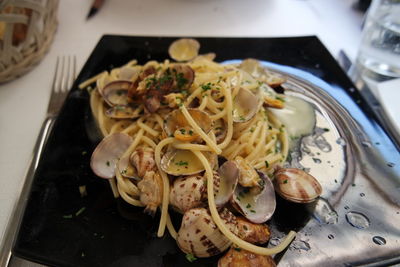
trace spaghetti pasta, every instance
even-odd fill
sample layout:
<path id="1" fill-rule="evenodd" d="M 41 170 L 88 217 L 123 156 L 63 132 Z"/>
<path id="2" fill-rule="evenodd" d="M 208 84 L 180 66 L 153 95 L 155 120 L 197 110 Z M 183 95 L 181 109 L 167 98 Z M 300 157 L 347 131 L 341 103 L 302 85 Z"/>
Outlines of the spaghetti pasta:
<path id="1" fill-rule="evenodd" d="M 260 247 L 243 240 L 228 229 L 220 215 L 215 199 L 215 174 L 218 168 L 217 156 L 234 163 L 238 159 L 266 174 L 273 174 L 274 166 L 286 160 L 289 148 L 286 129 L 273 114 L 262 105 L 264 93 L 261 87 L 262 81 L 256 79 L 235 65 L 222 65 L 201 56 L 185 64 L 172 63 L 167 60 L 161 63 L 151 61 L 142 66 L 133 61 L 110 72 L 102 72 L 80 85 L 81 89 L 96 81 L 97 88 L 91 91 L 90 103 L 93 115 L 104 137 L 115 133 L 123 133 L 132 137 L 132 142 L 120 158 L 130 157 L 129 163 L 134 170 L 134 178 L 125 175 L 127 170 L 115 169 L 116 189 L 124 200 L 134 206 L 143 207 L 153 212 L 158 207 L 161 213 L 157 236 L 163 236 L 166 227 L 173 238 L 180 239 L 180 234 L 174 228 L 168 211 L 169 205 L 176 205 L 174 197 L 177 190 L 173 189 L 176 177 L 191 177 L 196 176 L 196 180 L 205 179 L 207 206 L 214 222 L 228 241 L 250 252 L 262 255 L 270 255 L 281 251 L 294 239 L 295 232 L 290 232 L 285 240 L 275 248 Z M 255 192 L 263 188 L 262 179 L 257 175 L 251 182 Z M 236 183 L 243 187 L 249 186 L 239 179 Z M 246 99 L 238 99 L 244 95 L 241 90 L 246 90 Z M 124 84 L 116 89 L 117 84 Z"/>

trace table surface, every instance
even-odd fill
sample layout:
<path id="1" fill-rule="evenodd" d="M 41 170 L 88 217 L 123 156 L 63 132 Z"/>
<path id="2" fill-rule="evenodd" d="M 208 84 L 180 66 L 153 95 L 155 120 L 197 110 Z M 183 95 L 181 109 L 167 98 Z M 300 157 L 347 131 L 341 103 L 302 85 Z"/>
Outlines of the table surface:
<path id="1" fill-rule="evenodd" d="M 80 70 L 96 44 L 103 34 L 143 35 L 148 36 L 201 36 L 224 37 L 269 37 L 317 35 L 335 58 L 341 49 L 345 51 L 351 59 L 355 59 L 361 35 L 362 14 L 352 8 L 355 1 L 347 0 L 268 0 L 158 0 L 136 1 L 117 0 L 107 1 L 97 15 L 86 21 L 86 17 L 92 1 L 69 0 L 60 2 L 58 13 L 59 23 L 55 38 L 50 50 L 39 65 L 27 74 L 11 82 L 0 85 L 0 174 L 0 241 L 4 236 L 6 227 L 24 180 L 24 176 L 32 155 L 33 148 L 46 112 L 57 55 L 76 55 L 78 70 Z"/>

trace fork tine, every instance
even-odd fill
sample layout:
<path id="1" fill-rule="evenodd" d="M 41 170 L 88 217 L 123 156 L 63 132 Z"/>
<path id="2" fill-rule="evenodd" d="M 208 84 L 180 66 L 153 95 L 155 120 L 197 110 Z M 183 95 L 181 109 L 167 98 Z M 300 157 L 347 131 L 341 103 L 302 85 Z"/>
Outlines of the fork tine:
<path id="1" fill-rule="evenodd" d="M 65 54 L 62 58 L 62 71 L 61 75 L 62 79 L 61 78 L 60 92 L 64 92 L 68 90 L 67 87 L 68 87 L 69 73 L 69 57 L 66 57 Z"/>
<path id="2" fill-rule="evenodd" d="M 77 79 L 76 78 L 76 66 L 77 64 L 76 59 L 76 55 L 73 55 L 73 80 Z"/>
<path id="3" fill-rule="evenodd" d="M 58 55 L 56 61 L 56 66 L 53 78 L 52 85 L 52 93 L 55 92 L 58 85 L 57 86 L 58 82 L 58 78 L 60 69 L 60 58 Z"/>

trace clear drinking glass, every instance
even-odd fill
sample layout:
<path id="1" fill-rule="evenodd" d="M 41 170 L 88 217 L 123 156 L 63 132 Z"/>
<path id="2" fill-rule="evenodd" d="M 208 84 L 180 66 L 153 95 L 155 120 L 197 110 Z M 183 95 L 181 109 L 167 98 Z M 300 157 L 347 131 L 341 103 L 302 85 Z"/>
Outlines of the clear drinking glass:
<path id="1" fill-rule="evenodd" d="M 400 0 L 373 0 L 368 12 L 363 30 L 362 39 L 357 58 L 357 64 L 362 69 L 366 70 L 369 74 L 370 78 L 376 79 L 380 76 L 379 80 L 385 80 L 385 78 L 400 77 Z"/>

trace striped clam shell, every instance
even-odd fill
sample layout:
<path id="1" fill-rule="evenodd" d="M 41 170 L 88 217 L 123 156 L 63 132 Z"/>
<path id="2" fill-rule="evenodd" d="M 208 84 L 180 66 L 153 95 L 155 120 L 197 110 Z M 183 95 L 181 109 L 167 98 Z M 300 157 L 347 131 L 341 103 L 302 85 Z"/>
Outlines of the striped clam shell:
<path id="1" fill-rule="evenodd" d="M 278 170 L 275 174 L 275 178 L 274 183 L 276 192 L 282 197 L 287 200 L 298 203 L 309 203 L 315 200 L 322 192 L 322 188 L 319 182 L 311 175 L 300 169 L 292 168 L 283 168 Z"/>
<path id="2" fill-rule="evenodd" d="M 178 245 L 183 252 L 192 254 L 196 257 L 208 257 L 216 255 L 228 249 L 231 245 L 231 241 L 222 234 L 214 222 L 209 211 L 204 208 L 196 208 L 186 211 L 182 219 L 181 227 L 178 232 L 176 240 Z M 237 224 L 236 217 L 226 209 L 225 209 L 220 212 L 220 216 L 229 230 L 235 234 L 237 234 Z"/>

